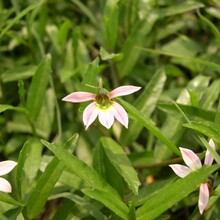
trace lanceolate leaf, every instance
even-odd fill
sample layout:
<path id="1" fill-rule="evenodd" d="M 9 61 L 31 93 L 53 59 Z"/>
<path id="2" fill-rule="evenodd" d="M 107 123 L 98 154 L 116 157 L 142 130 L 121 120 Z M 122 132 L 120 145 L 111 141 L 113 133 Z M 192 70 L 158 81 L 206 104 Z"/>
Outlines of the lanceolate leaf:
<path id="1" fill-rule="evenodd" d="M 18 206 L 23 206 L 23 204 L 19 202 L 14 199 L 8 194 L 1 192 L 0 193 L 0 201 L 13 205 Z"/>
<path id="2" fill-rule="evenodd" d="M 121 218 L 126 219 L 128 215 L 128 208 L 122 201 L 116 190 L 109 185 L 94 169 L 86 164 L 70 153 L 66 150 L 57 145 L 53 144 L 50 143 L 42 139 L 42 143 L 55 154 L 57 158 L 58 158 L 69 168 L 78 176 L 88 183 L 95 189 L 99 190 L 104 191 L 106 196 L 108 193 L 108 196 L 114 198 L 115 205 L 119 209 L 115 209 L 114 212 L 121 217 Z M 109 203 L 107 201 L 102 203 L 106 204 L 105 205 Z M 102 199 L 105 201 L 105 197 L 103 195 Z M 96 199 L 99 200 L 99 198 Z"/>
<path id="3" fill-rule="evenodd" d="M 125 216 L 125 214 L 127 211 L 127 207 L 124 203 L 124 206 L 118 206 L 118 203 L 115 202 L 115 198 L 110 195 L 107 191 L 105 191 L 98 189 L 87 189 L 89 188 L 81 190 L 85 193 L 85 194 L 91 198 L 101 202 L 103 204 L 111 210 L 117 214 L 117 215 L 126 220 L 128 219 L 127 214 Z"/>
<path id="4" fill-rule="evenodd" d="M 184 124 L 184 126 L 195 130 L 198 131 L 203 134 L 218 141 L 219 143 L 220 139 L 220 135 L 219 128 L 213 123 L 197 121 L 191 121 L 190 123 Z"/>
<path id="5" fill-rule="evenodd" d="M 12 26 L 16 24 L 20 19 L 34 9 L 40 6 L 43 2 L 43 0 L 40 1 L 39 1 L 36 3 L 32 4 L 27 7 L 22 11 L 13 19 L 9 22 L 7 26 L 2 30 L 0 34 L 0 38 L 2 38 Z"/>
<path id="6" fill-rule="evenodd" d="M 190 105 L 186 105 L 180 104 L 178 102 L 178 105 L 187 116 L 187 117 L 196 118 L 200 120 L 206 120 L 211 121 L 213 122 L 215 118 L 216 114 L 214 111 L 209 111 L 205 109 L 197 107 L 195 107 Z M 178 110 L 173 103 L 168 102 L 164 103 L 163 104 L 162 102 L 158 104 L 159 108 L 164 111 L 168 113 L 169 114 L 180 114 Z"/>
<path id="7" fill-rule="evenodd" d="M 138 121 L 146 128 L 159 139 L 172 151 L 178 155 L 180 155 L 180 153 L 177 147 L 168 139 L 164 136 L 161 132 L 153 123 L 150 119 L 146 117 L 139 111 L 134 107 L 125 101 L 121 99 L 118 99 L 123 106 L 124 107 L 125 107 L 128 112 Z"/>
<path id="8" fill-rule="evenodd" d="M 166 76 L 164 71 L 161 68 L 159 71 L 155 73 L 155 74 L 147 85 L 144 90 L 135 102 L 134 105 L 144 116 L 148 117 L 151 115 L 155 108 L 158 100 L 160 96 L 163 89 L 164 84 L 166 80 Z M 138 122 L 140 121 L 130 121 L 129 125 L 129 129 L 123 129 L 121 136 L 121 141 L 123 145 L 127 145 L 128 143 L 132 143 L 139 135 L 143 127 L 144 126 Z"/>
<path id="9" fill-rule="evenodd" d="M 16 107 L 9 105 L 4 104 L 0 104 L 0 113 L 1 113 L 7 110 L 12 110 L 22 112 L 27 113 L 26 109 L 21 107 Z"/>
<path id="10" fill-rule="evenodd" d="M 44 100 L 47 86 L 49 81 L 49 76 L 51 72 L 51 57 L 49 54 L 45 56 L 39 65 L 32 80 L 28 96 L 27 103 L 27 109 L 29 110 L 30 118 L 33 120 L 35 120 L 39 114 L 40 110 L 41 110 L 42 104 Z"/>
<path id="11" fill-rule="evenodd" d="M 219 168 L 219 166 L 217 165 L 210 166 L 212 167 L 207 166 L 195 172 L 193 172 L 184 178 L 178 180 L 167 187 L 158 194 L 154 195 L 146 201 L 146 203 L 136 211 L 137 220 L 151 220 L 155 219 L 162 214 L 162 213 L 170 208 L 185 197 L 198 188 L 198 185 L 207 179 L 209 175 Z"/>
<path id="12" fill-rule="evenodd" d="M 137 195 L 138 193 L 138 188 L 140 184 L 140 182 L 138 178 L 137 173 L 134 168 L 133 168 L 131 163 L 124 151 L 123 151 L 121 146 L 116 143 L 115 141 L 110 138 L 101 138 L 101 142 L 103 146 L 105 152 L 110 161 L 119 173 L 124 179 L 127 183 L 129 187 L 133 192 L 133 193 Z"/>
<path id="13" fill-rule="evenodd" d="M 96 92 L 96 89 L 95 89 L 91 87 L 91 88 L 85 85 L 93 86 L 97 86 L 97 78 L 99 71 L 99 58 L 97 57 L 94 61 L 89 64 L 88 68 L 84 74 L 83 77 L 83 83 L 82 81 L 83 86 L 82 90 L 90 92 Z"/>
<path id="14" fill-rule="evenodd" d="M 103 29 L 103 36 L 105 44 L 107 48 L 113 50 L 117 39 L 118 29 L 118 19 L 119 9 L 117 3 L 118 5 L 119 0 L 107 0 L 106 3 L 103 18 L 103 24 L 104 22 Z"/>
<path id="15" fill-rule="evenodd" d="M 28 199 L 26 203 L 27 214 L 30 219 L 36 218 L 40 213 L 44 206 L 56 182 L 57 182 L 65 167 L 65 164 L 56 157 L 54 157 L 49 163 L 46 168 L 44 172 L 41 176 L 36 185 L 32 190 Z M 78 134 L 74 135 L 72 139 L 73 145 L 70 145 L 69 142 L 62 147 L 60 145 L 61 150 L 63 150 L 66 148 L 72 151 L 73 150 L 75 149 L 75 146 L 78 139 Z"/>

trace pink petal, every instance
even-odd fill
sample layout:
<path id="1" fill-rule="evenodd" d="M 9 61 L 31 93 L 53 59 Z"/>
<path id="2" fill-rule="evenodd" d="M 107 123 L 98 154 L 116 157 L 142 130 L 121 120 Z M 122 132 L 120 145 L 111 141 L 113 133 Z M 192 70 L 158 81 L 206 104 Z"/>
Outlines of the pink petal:
<path id="1" fill-rule="evenodd" d="M 206 152 L 204 164 L 211 166 L 213 162 L 214 158 L 208 150 Z M 209 144 L 215 151 L 215 144 L 213 140 L 211 139 L 210 139 Z"/>
<path id="2" fill-rule="evenodd" d="M 173 164 L 175 165 L 169 165 L 175 173 L 177 175 L 182 178 L 183 178 L 188 175 L 188 174 L 192 172 L 192 171 L 189 167 L 178 164 Z"/>
<path id="3" fill-rule="evenodd" d="M 4 192 L 9 193 L 12 191 L 11 186 L 9 182 L 3 178 L 0 177 L 0 191 Z"/>
<path id="4" fill-rule="evenodd" d="M 141 89 L 141 87 L 131 86 L 127 85 L 129 86 L 121 86 L 113 90 L 108 94 L 110 99 L 121 96 L 123 96 L 131 94 Z"/>
<path id="5" fill-rule="evenodd" d="M 85 108 L 85 109 L 83 113 L 83 121 L 85 126 L 85 130 L 86 129 L 94 122 L 98 115 L 99 110 L 96 107 L 96 103 L 94 102 L 90 104 Z"/>
<path id="6" fill-rule="evenodd" d="M 91 100 L 95 100 L 96 94 L 91 93 L 87 92 L 74 92 L 70 94 L 63 98 L 62 100 L 65 101 L 77 103 L 83 102 Z"/>
<path id="7" fill-rule="evenodd" d="M 17 162 L 9 160 L 5 161 L 0 162 L 0 176 L 4 175 L 10 172 L 17 164 Z"/>
<path id="8" fill-rule="evenodd" d="M 208 185 L 207 183 L 203 183 L 200 185 L 199 196 L 198 205 L 201 216 L 206 208 L 207 208 L 209 200 L 209 192 Z"/>
<path id="9" fill-rule="evenodd" d="M 188 149 L 184 148 L 180 148 L 183 159 L 186 164 L 189 168 L 194 171 L 201 168 L 202 166 L 201 162 L 198 156 L 192 151 Z"/>
<path id="10" fill-rule="evenodd" d="M 128 128 L 128 117 L 127 113 L 123 107 L 119 104 L 116 102 L 112 102 L 112 106 L 113 106 L 111 109 L 112 113 L 117 120 L 127 128 Z"/>
<path id="11" fill-rule="evenodd" d="M 99 119 L 100 123 L 108 129 L 111 127 L 114 122 L 114 115 L 112 113 L 112 109 L 111 111 L 112 106 L 106 109 L 100 109 L 99 112 Z"/>

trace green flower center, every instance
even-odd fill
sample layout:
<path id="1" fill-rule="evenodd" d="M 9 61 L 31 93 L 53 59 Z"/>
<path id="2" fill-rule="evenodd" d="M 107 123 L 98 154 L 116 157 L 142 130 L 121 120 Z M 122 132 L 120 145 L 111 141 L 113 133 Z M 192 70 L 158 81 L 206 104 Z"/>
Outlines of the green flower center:
<path id="1" fill-rule="evenodd" d="M 107 108 L 106 107 L 110 104 L 110 100 L 109 98 L 105 93 L 103 88 L 101 89 L 100 90 L 99 94 L 97 94 L 95 99 L 97 104 L 101 107 Z"/>

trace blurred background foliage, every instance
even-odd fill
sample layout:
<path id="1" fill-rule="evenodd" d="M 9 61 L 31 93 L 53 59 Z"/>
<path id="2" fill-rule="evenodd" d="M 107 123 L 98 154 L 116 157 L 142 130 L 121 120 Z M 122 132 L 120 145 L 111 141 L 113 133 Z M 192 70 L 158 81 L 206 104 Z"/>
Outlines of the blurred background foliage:
<path id="1" fill-rule="evenodd" d="M 134 209 L 145 203 L 154 190 L 154 194 L 173 181 L 172 171 L 166 166 L 172 161 L 178 146 L 188 147 L 198 153 L 204 150 L 194 129 L 200 132 L 208 138 L 214 138 L 217 144 L 220 140 L 219 127 L 220 59 L 220 36 L 219 32 L 220 4 L 219 0 L 201 1 L 161 0 L 65 0 L 61 1 L 55 0 L 40 1 L 28 0 L 0 0 L 0 160 L 10 159 L 24 161 L 20 167 L 23 171 L 17 174 L 21 189 L 16 188 L 16 177 L 11 174 L 10 178 L 15 188 L 13 197 L 27 206 L 27 211 L 23 211 L 22 205 L 10 212 L 12 203 L 0 203 L 0 211 L 6 216 L 22 219 L 20 212 L 28 218 L 49 219 L 108 219 L 119 219 L 120 214 L 114 215 L 100 203 L 87 197 L 93 198 L 84 177 L 76 175 L 68 168 L 59 165 L 60 173 L 56 174 L 39 206 L 38 210 L 32 211 L 37 194 L 33 189 L 37 185 L 52 157 L 51 152 L 46 149 L 40 141 L 42 139 L 62 145 L 75 133 L 80 134 L 72 140 L 78 139 L 77 145 L 70 143 L 72 151 L 81 160 L 93 167 L 119 194 L 125 202 L 133 200 L 130 206 L 130 215 L 134 214 Z M 94 92 L 94 87 L 98 86 L 98 77 L 101 77 L 105 88 L 111 90 L 117 86 L 130 84 L 143 87 L 141 91 L 124 99 L 138 110 L 146 121 L 142 124 L 130 107 L 126 107 L 130 120 L 128 129 L 123 128 L 116 121 L 111 130 L 104 129 L 97 121 L 85 132 L 82 120 L 82 113 L 86 105 L 80 104 L 65 103 L 60 100 L 71 92 L 84 90 Z M 129 179 L 122 174 L 121 167 L 117 167 L 117 158 L 106 150 L 109 144 L 117 149 L 118 143 L 127 154 L 132 167 L 135 167 L 143 189 L 138 196 L 132 197 L 132 187 L 139 185 L 129 187 Z M 163 219 L 174 219 L 183 218 L 198 219 L 198 213 L 194 209 L 197 203 L 197 191 L 177 203 L 163 215 Z M 205 215 L 204 219 L 214 219 L 219 216 L 218 203 Z M 188 119 L 196 123 L 189 125 L 184 116 L 172 102 L 177 102 Z M 48 202 L 46 208 L 42 211 L 47 199 L 56 202 Z M 110 138 L 111 145 L 103 136 Z M 148 121 L 151 127 L 144 126 Z M 126 158 L 120 159 L 129 164 Z M 216 185 L 220 180 L 216 177 Z M 90 213 L 95 210 L 96 215 Z M 44 179 L 41 184 L 46 184 Z M 73 193 L 67 195 L 67 191 Z"/>

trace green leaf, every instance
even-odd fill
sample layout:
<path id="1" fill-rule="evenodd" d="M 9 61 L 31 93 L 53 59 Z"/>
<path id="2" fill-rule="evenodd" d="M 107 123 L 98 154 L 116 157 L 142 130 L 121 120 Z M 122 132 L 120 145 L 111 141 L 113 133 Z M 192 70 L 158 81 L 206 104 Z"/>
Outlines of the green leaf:
<path id="1" fill-rule="evenodd" d="M 217 80 L 214 80 L 212 84 L 207 88 L 202 99 L 202 104 L 201 104 L 204 109 L 210 109 L 217 100 L 218 100 L 220 91 L 220 79 L 215 79 Z"/>
<path id="2" fill-rule="evenodd" d="M 14 25 L 24 16 L 34 9 L 40 6 L 44 1 L 45 0 L 40 0 L 42 1 L 38 1 L 37 3 L 34 3 L 30 5 L 18 14 L 17 13 L 16 17 L 11 20 L 5 28 L 1 31 L 0 35 L 0 39 L 5 35 L 10 28 Z"/>
<path id="3" fill-rule="evenodd" d="M 220 141 L 220 136 L 219 127 L 217 127 L 214 123 L 202 121 L 192 121 L 189 123 L 185 123 L 184 125 L 185 127 L 193 129 L 205 135 L 210 138 L 212 138 L 218 141 L 219 143 Z"/>
<path id="4" fill-rule="evenodd" d="M 29 110 L 31 119 L 34 120 L 36 119 L 40 112 L 45 96 L 46 90 L 49 80 L 49 76 L 51 72 L 51 57 L 49 54 L 44 57 L 39 65 L 33 78 L 31 84 L 27 100 L 27 109 Z"/>
<path id="5" fill-rule="evenodd" d="M 148 117 L 151 115 L 155 108 L 157 104 L 157 102 L 160 96 L 164 86 L 166 80 L 166 76 L 163 70 L 159 69 L 156 73 L 151 79 L 150 81 L 144 89 L 144 90 L 134 103 L 134 105 L 143 115 L 144 116 Z M 139 121 L 131 121 L 129 124 L 129 129 L 123 129 L 121 136 L 121 139 L 122 145 L 126 145 L 129 143 L 133 143 L 133 142 L 139 135 L 143 127 L 144 126 L 139 123 Z"/>
<path id="6" fill-rule="evenodd" d="M 127 214 L 124 213 L 126 213 L 128 208 L 127 209 L 126 205 L 122 206 L 117 206 L 119 205 L 115 202 L 115 198 L 111 196 L 110 195 L 107 191 L 102 190 L 98 189 L 82 189 L 83 193 L 93 199 L 97 200 L 103 204 L 119 216 L 123 219 L 127 220 L 128 218 Z"/>
<path id="7" fill-rule="evenodd" d="M 219 127 L 218 127 L 213 123 L 208 123 L 203 122 L 191 121 L 190 123 L 184 124 L 184 126 L 190 128 L 199 132 L 205 135 L 210 138 L 214 139 L 219 142 L 220 142 L 220 136 Z M 220 164 L 220 157 L 213 148 L 212 149 L 204 138 L 199 136 L 199 137 L 201 141 L 204 145 L 211 153 L 218 164 Z"/>
<path id="8" fill-rule="evenodd" d="M 23 206 L 23 204 L 19 202 L 14 199 L 8 194 L 1 192 L 0 193 L 0 201 L 10 204 L 16 206 Z"/>
<path id="9" fill-rule="evenodd" d="M 144 48 L 138 47 L 137 49 L 145 51 L 150 53 L 164 55 L 173 57 L 182 59 L 183 61 L 183 59 L 190 62 L 195 63 L 196 63 L 208 66 L 213 67 L 218 70 L 220 69 L 220 65 L 216 63 L 205 60 L 198 58 L 191 57 L 187 56 L 178 55 L 174 50 L 173 53 L 168 52 L 161 50 L 156 50 L 148 48 Z"/>
<path id="10" fill-rule="evenodd" d="M 126 219 L 126 218 L 128 214 L 128 208 L 122 201 L 116 190 L 109 185 L 93 168 L 89 166 L 85 163 L 78 159 L 78 158 L 59 146 L 50 143 L 42 139 L 42 143 L 56 155 L 62 162 L 78 176 L 90 184 L 93 188 L 98 190 L 105 191 L 105 196 L 107 193 L 109 198 L 110 197 L 114 198 L 115 205 L 119 208 L 118 209 L 113 211 L 118 214 L 119 213 L 121 218 Z M 104 196 L 102 200 L 105 200 Z"/>
<path id="11" fill-rule="evenodd" d="M 24 145 L 22 149 L 19 154 L 19 156 L 17 168 L 17 174 L 16 176 L 18 187 L 19 196 L 22 197 L 27 193 L 22 191 L 22 187 L 25 187 L 24 180 L 27 179 L 28 181 L 28 185 L 31 186 L 33 180 L 37 174 L 38 170 L 40 166 L 41 158 L 42 145 L 39 140 L 34 138 L 30 138 Z"/>
<path id="12" fill-rule="evenodd" d="M 144 19 L 137 21 L 136 20 L 133 28 L 132 26 L 132 31 L 131 33 L 123 44 L 122 52 L 124 56 L 123 55 L 122 63 L 121 61 L 118 65 L 118 69 L 121 71 L 119 73 L 121 78 L 132 72 L 132 70 L 138 60 L 139 57 L 141 52 L 138 48 L 146 44 L 146 37 L 151 31 L 155 23 L 158 19 L 164 19 L 164 17 L 171 16 L 179 14 L 196 9 L 203 7 L 204 5 L 198 2 L 187 2 L 189 1 L 179 4 L 170 6 L 170 7 L 160 9 L 156 10 L 151 9 L 151 11 L 145 14 Z"/>
<path id="13" fill-rule="evenodd" d="M 104 149 L 101 142 L 101 139 L 99 139 L 99 141 L 97 145 L 95 147 L 93 153 L 93 167 L 99 174 L 101 176 L 115 189 L 116 189 L 120 196 L 122 197 L 124 196 L 124 192 L 128 189 L 125 186 L 125 182 L 122 176 L 121 175 L 110 161 L 110 160 L 104 151 Z"/>
<path id="14" fill-rule="evenodd" d="M 180 114 L 179 114 L 175 116 L 177 117 L 173 117 L 173 115 L 168 115 L 160 131 L 176 145 L 179 145 L 180 142 L 184 136 L 186 129 L 182 126 L 185 122 L 185 118 Z M 198 75 L 198 76 L 191 80 L 186 87 L 181 91 L 176 100 L 177 103 L 186 104 L 190 105 L 191 101 L 189 95 L 188 90 L 192 90 L 198 98 L 199 102 L 200 101 L 204 92 L 208 86 L 210 79 L 211 78 L 202 75 Z M 159 162 L 160 161 L 170 158 L 172 156 L 172 152 L 164 144 L 159 140 L 158 139 L 154 150 L 155 156 Z"/>
<path id="15" fill-rule="evenodd" d="M 20 107 L 16 107 L 9 105 L 4 104 L 0 104 L 0 113 L 1 113 L 7 110 L 12 110 L 20 112 L 27 113 L 27 110 L 24 108 Z"/>
<path id="16" fill-rule="evenodd" d="M 87 70 L 84 74 L 83 76 L 83 80 L 82 85 L 83 83 L 83 88 L 81 88 L 85 91 L 95 91 L 96 93 L 96 89 L 94 89 L 87 87 L 90 86 L 97 86 L 97 83 L 98 79 L 97 79 L 99 72 L 99 58 L 97 57 L 94 61 L 90 63 Z M 86 86 L 87 84 L 88 86 Z"/>
<path id="17" fill-rule="evenodd" d="M 65 193 L 61 193 L 51 197 L 51 199 L 62 198 L 66 198 L 72 201 L 77 204 L 81 207 L 85 208 L 89 213 L 98 220 L 105 220 L 106 218 L 106 216 L 102 214 L 102 213 L 95 204 L 92 203 L 84 198 L 72 193 L 66 192 Z"/>
<path id="18" fill-rule="evenodd" d="M 105 152 L 110 161 L 116 169 L 118 172 L 124 179 L 128 185 L 129 187 L 133 192 L 133 193 L 137 195 L 138 193 L 138 187 L 140 186 L 140 182 L 138 178 L 137 173 L 133 167 L 125 152 L 123 151 L 121 146 L 119 145 L 114 141 L 110 138 L 103 138 L 105 137 L 101 138 L 101 142 Z"/>
<path id="19" fill-rule="evenodd" d="M 140 55 L 141 51 L 136 48 L 137 46 L 141 46 L 145 43 L 146 39 L 146 36 L 149 34 L 158 18 L 158 16 L 151 13 L 147 14 L 143 20 L 141 20 L 137 21 L 132 29 L 132 33 L 128 36 L 125 42 L 123 42 L 123 46 L 122 50 L 123 58 L 118 64 L 119 73 L 119 77 L 122 78 L 130 73 L 135 65 Z"/>
<path id="20" fill-rule="evenodd" d="M 103 36 L 105 44 L 107 48 L 113 50 L 117 39 L 118 31 L 118 19 L 119 11 L 118 4 L 119 0 L 107 0 L 105 6 L 103 18 Z"/>
<path id="21" fill-rule="evenodd" d="M 220 45 L 220 34 L 217 27 L 207 18 L 205 17 L 198 11 L 197 13 L 202 21 L 207 24 L 214 35 L 218 44 L 219 47 Z"/>
<path id="22" fill-rule="evenodd" d="M 179 14 L 190 11 L 198 9 L 204 7 L 204 4 L 203 4 L 199 2 L 190 1 L 186 1 L 180 4 L 170 6 L 170 7 L 160 9 L 156 12 L 159 14 L 160 18 L 162 18 L 163 19 L 164 17 L 171 16 Z"/>
<path id="23" fill-rule="evenodd" d="M 71 0 L 74 4 L 78 6 L 81 11 L 88 17 L 93 24 L 94 25 L 96 26 L 98 23 L 97 19 L 96 18 L 92 12 L 91 12 L 89 8 L 85 6 L 86 5 L 81 2 L 82 1 L 76 0 Z"/>
<path id="24" fill-rule="evenodd" d="M 189 174 L 189 175 L 182 179 L 180 179 L 170 185 L 161 191 L 160 194 L 157 194 L 148 199 L 144 205 L 137 209 L 136 213 L 137 219 L 138 220 L 151 220 L 155 219 L 178 202 L 184 198 L 192 192 L 197 189 L 198 185 L 207 179 L 209 175 L 219 168 L 219 166 L 217 165 L 210 166 L 212 167 L 207 166 L 203 167 L 203 168 Z"/>
<path id="25" fill-rule="evenodd" d="M 114 60 L 118 60 L 122 59 L 123 55 L 124 54 L 118 53 L 108 53 L 102 46 L 100 49 L 100 55 L 102 60 L 109 60 L 113 59 Z"/>
<path id="26" fill-rule="evenodd" d="M 130 104 L 125 101 L 121 99 L 118 99 L 119 101 L 133 117 L 138 121 L 162 142 L 172 151 L 181 157 L 179 149 L 168 139 L 164 136 L 161 132 L 148 117 L 144 116 L 143 114 Z"/>
<path id="27" fill-rule="evenodd" d="M 15 81 L 23 79 L 26 79 L 31 77 L 35 74 L 37 67 L 38 66 L 24 66 L 20 67 L 17 67 L 13 69 L 11 69 L 7 71 L 2 74 L 2 82 L 6 83 L 7 82 Z"/>
<path id="28" fill-rule="evenodd" d="M 215 112 L 206 110 L 202 108 L 196 107 L 193 106 L 180 104 L 178 102 L 178 105 L 187 116 L 187 117 L 192 118 L 196 118 L 199 120 L 207 120 L 211 122 L 213 122 L 215 118 L 216 114 Z M 179 112 L 175 105 L 172 103 L 162 103 L 162 102 L 158 104 L 158 107 L 165 112 L 169 113 L 170 114 L 179 114 Z"/>
<path id="29" fill-rule="evenodd" d="M 161 50 L 167 53 L 174 53 L 177 55 L 187 57 L 193 57 L 198 53 L 200 49 L 200 45 L 195 41 L 185 36 L 180 36 L 174 39 L 175 40 L 170 41 L 162 46 Z"/>
<path id="30" fill-rule="evenodd" d="M 32 190 L 29 197 L 26 203 L 26 208 L 28 217 L 32 219 L 37 217 L 40 213 L 44 206 L 49 196 L 55 185 L 62 173 L 65 167 L 65 164 L 56 157 L 54 157 L 47 166 L 44 172 L 40 177 L 36 185 Z M 67 144 L 64 146 L 70 148 L 69 151 L 75 149 L 75 146 L 78 139 L 78 134 L 74 135 L 72 139 L 71 139 L 74 144 L 73 145 Z M 58 147 L 62 150 L 66 148 Z"/>
<path id="31" fill-rule="evenodd" d="M 133 197 L 132 200 L 133 200 L 136 207 L 140 207 L 141 206 L 145 203 L 147 203 L 148 199 L 152 197 L 153 196 L 159 195 L 161 191 L 162 191 L 173 183 L 175 178 L 170 179 L 169 177 L 169 179 L 157 180 L 150 184 L 148 184 L 139 190 L 139 194 L 138 195 Z"/>

